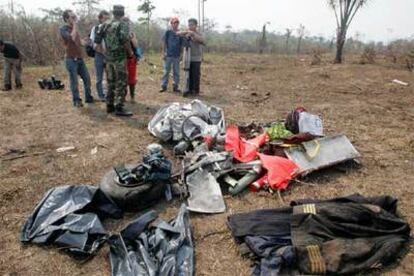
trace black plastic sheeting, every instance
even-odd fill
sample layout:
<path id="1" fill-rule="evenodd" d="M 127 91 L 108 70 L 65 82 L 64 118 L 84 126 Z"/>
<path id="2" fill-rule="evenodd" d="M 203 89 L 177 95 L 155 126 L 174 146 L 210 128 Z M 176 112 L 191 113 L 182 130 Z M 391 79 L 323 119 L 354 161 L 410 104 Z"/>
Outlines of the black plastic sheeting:
<path id="1" fill-rule="evenodd" d="M 90 186 L 63 186 L 49 190 L 25 223 L 22 229 L 20 240 L 24 243 L 32 243 L 48 245 L 55 245 L 68 251 L 76 256 L 82 257 L 86 257 L 94 254 L 101 245 L 108 239 L 108 235 L 101 222 L 104 218 L 111 218 L 118 219 L 122 217 L 122 211 L 96 187 Z"/>
<path id="2" fill-rule="evenodd" d="M 114 235 L 109 239 L 110 247 L 110 258 L 112 270 L 112 276 L 131 276 L 135 275 L 162 276 L 171 276 L 176 275 L 185 276 L 194 275 L 194 251 L 188 211 L 183 204 L 176 218 L 169 223 L 162 220 L 154 222 L 157 218 L 157 214 L 153 211 L 148 212 L 134 221 L 128 226 L 118 235 Z"/>

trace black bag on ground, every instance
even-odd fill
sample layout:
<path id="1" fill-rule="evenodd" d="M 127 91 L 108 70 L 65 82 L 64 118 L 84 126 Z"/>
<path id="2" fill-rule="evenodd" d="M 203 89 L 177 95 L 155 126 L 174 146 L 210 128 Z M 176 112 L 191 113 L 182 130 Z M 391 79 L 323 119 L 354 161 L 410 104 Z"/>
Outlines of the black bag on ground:
<path id="1" fill-rule="evenodd" d="M 20 240 L 24 243 L 32 243 L 57 246 L 66 250 L 78 257 L 87 257 L 94 254 L 107 239 L 108 235 L 102 224 L 102 220 L 109 217 L 110 218 L 118 219 L 122 217 L 122 212 L 115 203 L 108 198 L 96 187 L 79 185 L 81 186 L 65 186 L 54 188 L 48 191 L 42 200 L 37 206 L 25 223 L 22 229 Z"/>

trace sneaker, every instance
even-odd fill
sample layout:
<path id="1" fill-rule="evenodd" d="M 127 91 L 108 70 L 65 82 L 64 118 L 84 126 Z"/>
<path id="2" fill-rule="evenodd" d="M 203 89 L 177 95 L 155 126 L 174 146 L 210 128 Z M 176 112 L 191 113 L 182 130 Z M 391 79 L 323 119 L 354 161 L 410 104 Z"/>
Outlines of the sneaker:
<path id="1" fill-rule="evenodd" d="M 16 84 L 16 89 L 22 89 L 23 88 L 23 84 Z"/>
<path id="2" fill-rule="evenodd" d="M 78 108 L 84 107 L 83 106 L 83 105 L 82 101 L 78 101 L 74 103 L 74 106 Z"/>
<path id="3" fill-rule="evenodd" d="M 115 115 L 118 116 L 124 117 L 128 117 L 133 115 L 133 113 L 127 110 L 122 106 L 117 106 L 115 109 Z"/>
<path id="4" fill-rule="evenodd" d="M 161 93 L 168 91 L 167 90 L 167 88 L 165 87 L 160 87 L 162 88 L 158 91 Z"/>

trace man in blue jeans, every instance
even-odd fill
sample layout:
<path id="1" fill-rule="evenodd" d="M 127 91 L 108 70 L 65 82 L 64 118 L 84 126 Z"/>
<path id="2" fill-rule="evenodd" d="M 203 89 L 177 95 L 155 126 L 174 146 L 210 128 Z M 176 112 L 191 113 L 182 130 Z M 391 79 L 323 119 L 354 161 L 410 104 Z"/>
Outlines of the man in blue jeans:
<path id="1" fill-rule="evenodd" d="M 175 92 L 182 92 L 179 88 L 180 78 L 180 66 L 179 66 L 182 55 L 183 43 L 183 38 L 177 35 L 179 23 L 179 19 L 176 17 L 172 17 L 170 22 L 172 29 L 166 31 L 163 38 L 162 49 L 162 58 L 164 61 L 164 75 L 163 73 L 161 88 L 159 92 L 165 92 L 167 89 L 171 67 L 173 67 L 173 73 L 174 77 L 173 90 Z"/>
<path id="2" fill-rule="evenodd" d="M 100 25 L 110 19 L 110 15 L 108 11 L 103 10 L 98 14 L 99 25 L 92 28 L 90 35 L 90 39 L 93 44 L 93 47 L 95 51 L 95 56 L 94 61 L 95 59 L 96 82 L 96 88 L 98 96 L 101 101 L 105 102 L 105 95 L 103 87 L 103 77 L 106 65 L 105 55 L 106 49 L 105 40 L 100 44 L 94 43 L 95 39 L 96 33 Z"/>
<path id="3" fill-rule="evenodd" d="M 82 107 L 83 105 L 79 94 L 78 83 L 78 75 L 82 78 L 84 86 L 85 100 L 86 103 L 93 103 L 94 100 L 91 94 L 91 85 L 90 76 L 83 59 L 82 47 L 82 43 L 78 29 L 77 22 L 77 17 L 72 10 L 65 10 L 62 15 L 63 19 L 66 24 L 60 28 L 60 32 L 61 38 L 65 47 L 65 60 L 66 68 L 68 71 L 70 79 L 70 87 L 73 99 L 73 103 L 75 107 Z"/>

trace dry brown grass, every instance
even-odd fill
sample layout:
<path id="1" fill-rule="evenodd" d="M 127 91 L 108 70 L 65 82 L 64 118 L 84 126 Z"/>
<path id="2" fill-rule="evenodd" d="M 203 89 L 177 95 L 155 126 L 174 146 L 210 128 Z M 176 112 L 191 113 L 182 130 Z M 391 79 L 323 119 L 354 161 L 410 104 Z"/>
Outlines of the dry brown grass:
<path id="1" fill-rule="evenodd" d="M 269 121 L 284 117 L 287 112 L 298 105 L 305 106 L 312 112 L 323 115 L 326 133 L 345 133 L 361 153 L 363 165 L 362 169 L 344 173 L 316 176 L 308 180 L 318 185 L 313 186 L 294 184 L 283 195 L 286 204 L 292 199 L 308 197 L 328 198 L 357 192 L 368 196 L 379 195 L 392 195 L 400 199 L 400 210 L 412 226 L 414 225 L 414 137 L 413 133 L 414 125 L 414 77 L 412 73 L 379 62 L 374 65 L 360 65 L 356 64 L 334 65 L 325 62 L 318 66 L 310 66 L 312 58 L 305 56 L 303 60 L 285 57 L 228 54 L 207 56 L 203 68 L 203 91 L 201 99 L 224 108 L 228 122 Z M 146 124 L 160 106 L 171 101 L 183 101 L 181 97 L 171 94 L 158 94 L 160 73 L 159 61 L 152 57 L 152 61 L 158 66 L 151 69 L 145 64 L 140 65 L 138 104 L 127 104 L 136 114 L 132 119 L 122 119 L 105 115 L 104 104 L 99 103 L 80 109 L 72 108 L 69 89 L 60 92 L 39 90 L 35 82 L 40 76 L 53 74 L 51 68 L 27 68 L 24 75 L 24 91 L 0 93 L 0 152 L 1 160 L 14 155 L 2 156 L 12 149 L 24 149 L 27 154 L 36 153 L 42 154 L 0 163 L 0 273 L 12 275 L 110 275 L 110 268 L 107 247 L 102 248 L 96 257 L 86 263 L 80 263 L 54 248 L 44 248 L 35 246 L 23 247 L 19 241 L 20 228 L 27 217 L 48 189 L 64 184 L 96 184 L 107 170 L 117 163 L 128 163 L 140 160 L 147 144 L 156 141 L 147 131 Z M 234 198 L 226 197 L 227 213 L 213 216 L 191 214 L 194 231 L 197 275 L 249 275 L 249 261 L 241 257 L 227 229 L 226 218 L 229 214 L 261 208 L 274 208 L 283 206 L 277 196 L 247 193 Z M 392 270 L 391 275 L 413 275 L 414 254 L 412 249 L 398 267 Z M 135 215 L 131 214 L 121 221 L 108 221 L 107 226 L 110 231 L 118 231 Z M 161 208 L 163 218 L 170 218 L 174 216 L 180 203 L 176 201 L 169 208 Z M 55 149 L 66 145 L 75 145 L 76 151 L 58 154 Z M 394 78 L 411 83 L 407 88 L 390 83 Z M 63 67 L 54 72 L 59 76 L 66 77 Z M 99 145 L 98 153 L 92 157 L 90 151 Z M 261 101 L 269 91 L 271 95 L 267 101 Z"/>

